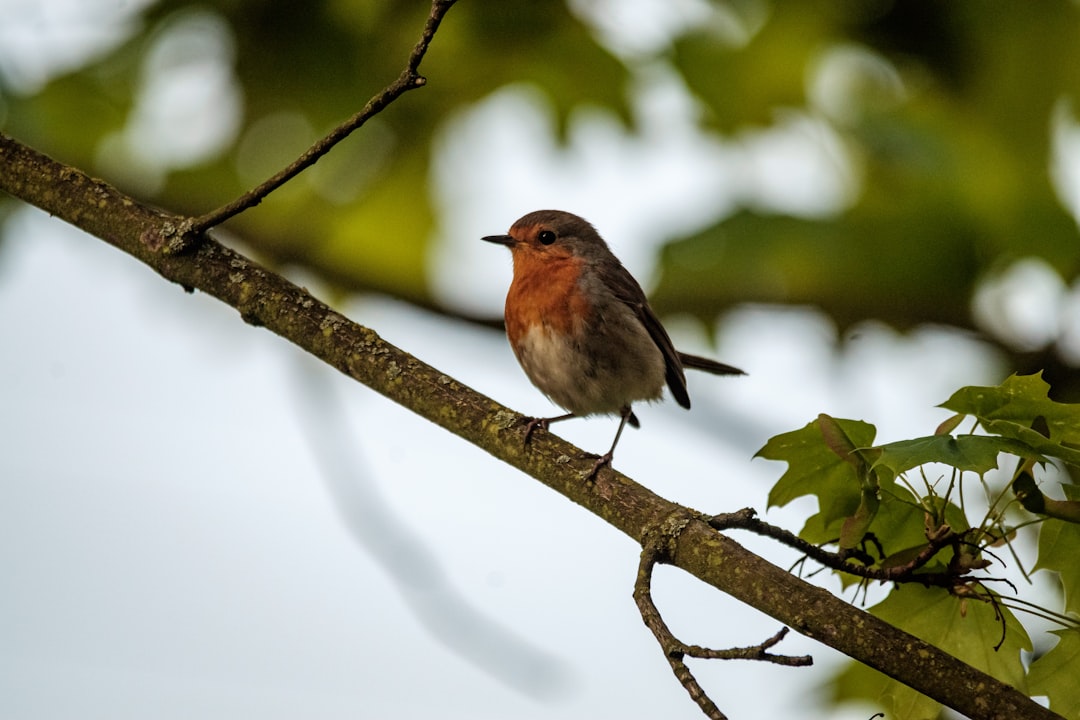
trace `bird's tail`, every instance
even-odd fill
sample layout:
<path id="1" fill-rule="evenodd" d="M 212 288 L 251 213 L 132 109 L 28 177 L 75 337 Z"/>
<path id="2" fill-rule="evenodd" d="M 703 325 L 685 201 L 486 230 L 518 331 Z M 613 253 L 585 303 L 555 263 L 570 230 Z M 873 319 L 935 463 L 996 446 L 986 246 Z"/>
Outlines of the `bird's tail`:
<path id="1" fill-rule="evenodd" d="M 689 354 L 678 352 L 679 359 L 683 367 L 702 371 L 717 375 L 745 375 L 746 373 L 742 370 L 729 365 L 706 358 Z"/>

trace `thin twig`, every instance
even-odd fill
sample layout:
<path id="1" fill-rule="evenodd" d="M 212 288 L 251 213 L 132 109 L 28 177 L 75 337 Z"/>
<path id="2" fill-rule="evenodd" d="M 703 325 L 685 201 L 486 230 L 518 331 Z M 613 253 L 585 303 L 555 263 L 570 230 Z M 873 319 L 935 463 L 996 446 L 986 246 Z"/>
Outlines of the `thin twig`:
<path id="1" fill-rule="evenodd" d="M 676 677 L 707 717 L 713 720 L 728 720 L 725 716 L 710 698 L 697 681 L 683 660 L 684 654 L 677 649 L 679 644 L 663 620 L 651 596 L 652 572 L 660 554 L 655 546 L 648 544 L 642 550 L 637 577 L 634 588 L 634 598 L 642 618 L 657 639 L 672 670 Z"/>
<path id="2" fill-rule="evenodd" d="M 1056 612 L 1020 598 L 1006 598 L 998 595 L 999 603 L 1013 611 L 1023 612 L 1069 629 L 1080 630 L 1080 621 L 1069 615 Z M 986 588 L 987 592 L 993 592 Z"/>
<path id="3" fill-rule="evenodd" d="M 665 555 L 656 542 L 646 542 L 642 550 L 637 577 L 634 588 L 634 598 L 643 620 L 657 639 L 674 674 L 694 701 L 711 720 L 727 720 L 725 716 L 710 698 L 698 682 L 684 661 L 687 656 L 702 659 L 740 659 L 764 661 L 786 666 L 807 666 L 813 663 L 811 656 L 789 656 L 775 655 L 767 651 L 783 640 L 789 629 L 784 627 L 772 637 L 755 646 L 726 649 L 713 649 L 683 643 L 674 636 L 663 619 L 651 596 L 651 587 L 653 568 Z"/>
<path id="4" fill-rule="evenodd" d="M 799 537 L 789 531 L 759 520 L 753 509 L 747 508 L 739 511 L 712 516 L 708 520 L 710 526 L 717 530 L 744 529 L 776 540 L 801 551 L 807 556 L 832 569 L 873 580 L 897 582 L 907 580 L 928 584 L 947 585 L 963 578 L 963 574 L 947 574 L 948 583 L 942 574 L 913 576 L 914 571 L 922 568 L 943 549 L 956 542 L 957 536 L 950 530 L 945 528 L 928 538 L 928 544 L 913 558 L 904 564 L 886 568 L 869 567 L 850 562 L 836 553 L 830 552 Z"/>
<path id="5" fill-rule="evenodd" d="M 779 665 L 793 667 L 800 667 L 813 665 L 812 656 L 791 656 L 770 654 L 766 651 L 773 647 L 783 640 L 789 632 L 789 628 L 783 626 L 776 634 L 759 644 L 741 648 L 713 649 L 697 646 L 680 644 L 682 652 L 688 656 L 701 659 L 734 659 L 763 661 Z"/>
<path id="6" fill-rule="evenodd" d="M 370 99 L 363 109 L 336 127 L 285 168 L 258 186 L 225 205 L 203 215 L 185 220 L 177 230 L 181 240 L 175 247 L 174 252 L 186 250 L 195 244 L 205 231 L 259 204 L 266 196 L 316 162 L 337 144 L 407 91 L 426 85 L 426 78 L 419 74 L 419 67 L 444 16 L 456 0 L 433 0 L 430 13 L 420 39 L 414 47 L 405 68 L 396 80 Z"/>

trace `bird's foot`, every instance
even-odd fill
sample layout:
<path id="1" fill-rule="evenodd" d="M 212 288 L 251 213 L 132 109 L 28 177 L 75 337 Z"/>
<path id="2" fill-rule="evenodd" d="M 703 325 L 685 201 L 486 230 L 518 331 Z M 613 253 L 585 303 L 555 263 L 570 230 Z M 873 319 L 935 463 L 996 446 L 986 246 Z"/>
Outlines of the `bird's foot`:
<path id="1" fill-rule="evenodd" d="M 529 417 L 525 418 L 526 429 L 524 443 L 528 444 L 534 431 L 538 428 L 540 428 L 546 431 L 552 423 L 576 417 L 572 412 L 559 416 L 544 418 L 535 418 Z"/>
<path id="2" fill-rule="evenodd" d="M 596 459 L 590 471 L 585 476 L 585 481 L 591 481 L 595 480 L 598 473 L 605 466 L 610 467 L 613 457 L 613 452 L 609 452 L 599 456 L 589 453 L 585 457 L 595 457 Z"/>
<path id="3" fill-rule="evenodd" d="M 528 445 L 531 439 L 533 432 L 538 428 L 547 431 L 550 423 L 550 418 L 525 418 L 525 434 L 523 444 Z"/>

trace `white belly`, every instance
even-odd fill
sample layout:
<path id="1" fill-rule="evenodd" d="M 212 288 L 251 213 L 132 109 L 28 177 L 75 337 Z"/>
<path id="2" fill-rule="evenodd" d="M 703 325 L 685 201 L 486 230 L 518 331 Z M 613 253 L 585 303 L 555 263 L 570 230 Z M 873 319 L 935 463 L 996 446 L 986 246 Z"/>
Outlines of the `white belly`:
<path id="1" fill-rule="evenodd" d="M 665 380 L 663 356 L 640 323 L 632 317 L 618 319 L 632 322 L 615 327 L 593 327 L 586 341 L 588 349 L 541 325 L 535 325 L 523 336 L 515 349 L 519 361 L 531 381 L 555 403 L 576 415 L 603 414 L 618 414 L 623 407 L 636 401 L 657 399 L 661 396 Z"/>

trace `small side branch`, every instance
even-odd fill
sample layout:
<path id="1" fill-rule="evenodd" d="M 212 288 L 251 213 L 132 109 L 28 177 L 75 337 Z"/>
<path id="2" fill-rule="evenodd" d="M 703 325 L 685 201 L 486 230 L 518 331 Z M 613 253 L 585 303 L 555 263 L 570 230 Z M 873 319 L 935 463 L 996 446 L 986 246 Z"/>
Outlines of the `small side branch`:
<path id="1" fill-rule="evenodd" d="M 644 622 L 656 638 L 674 674 L 694 701 L 711 720 L 727 720 L 725 716 L 702 688 L 685 662 L 684 657 L 704 659 L 739 659 L 764 661 L 787 666 L 807 666 L 812 664 L 811 656 L 792 656 L 774 655 L 768 651 L 786 636 L 788 628 L 783 628 L 773 636 L 758 645 L 748 647 L 727 649 L 714 649 L 685 644 L 676 638 L 664 621 L 651 596 L 651 588 L 653 569 L 657 562 L 662 562 L 665 554 L 657 543 L 647 542 L 643 548 L 634 589 L 634 598 Z"/>
<path id="2" fill-rule="evenodd" d="M 433 0 L 430 13 L 420 39 L 415 46 L 405 68 L 396 80 L 370 99 L 363 109 L 336 127 L 327 135 L 314 144 L 291 164 L 258 186 L 225 205 L 203 215 L 185 220 L 178 229 L 179 244 L 170 250 L 175 253 L 191 247 L 205 231 L 258 204 L 273 191 L 316 162 L 337 144 L 407 91 L 424 86 L 427 79 L 419 73 L 419 67 L 444 16 L 456 0 Z"/>
<path id="3" fill-rule="evenodd" d="M 708 518 L 709 525 L 719 531 L 731 529 L 743 529 L 778 541 L 802 552 L 808 557 L 832 569 L 868 579 L 886 582 L 898 582 L 911 581 L 948 588 L 965 580 L 965 573 L 941 573 L 914 575 L 915 571 L 921 569 L 943 549 L 957 542 L 958 536 L 946 527 L 928 535 L 928 543 L 917 555 L 905 563 L 886 568 L 874 567 L 851 562 L 839 554 L 831 552 L 800 538 L 792 532 L 757 519 L 754 509 L 746 508 L 736 512 L 720 514 Z"/>

